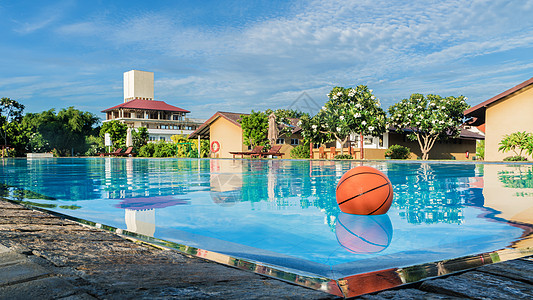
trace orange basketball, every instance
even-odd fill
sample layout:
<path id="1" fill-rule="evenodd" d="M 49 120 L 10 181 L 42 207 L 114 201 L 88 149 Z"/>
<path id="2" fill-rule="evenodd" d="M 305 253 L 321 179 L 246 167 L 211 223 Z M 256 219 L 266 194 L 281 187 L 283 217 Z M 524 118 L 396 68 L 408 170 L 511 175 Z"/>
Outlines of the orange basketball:
<path id="1" fill-rule="evenodd" d="M 387 176 L 377 169 L 367 166 L 360 166 L 352 169 L 345 173 L 341 178 L 337 186 L 336 193 L 337 202 L 341 211 L 352 214 L 365 215 L 374 215 L 385 214 L 389 209 L 392 203 L 393 197 L 393 188 Z"/>

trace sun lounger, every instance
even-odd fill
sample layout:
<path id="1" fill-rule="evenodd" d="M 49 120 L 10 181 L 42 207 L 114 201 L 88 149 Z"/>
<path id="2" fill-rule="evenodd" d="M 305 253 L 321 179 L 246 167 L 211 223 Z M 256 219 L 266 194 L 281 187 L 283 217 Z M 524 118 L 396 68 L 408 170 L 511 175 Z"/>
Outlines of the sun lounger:
<path id="1" fill-rule="evenodd" d="M 126 151 L 122 153 L 118 153 L 117 156 L 135 156 L 135 153 L 132 152 L 133 148 L 134 147 L 128 147 Z"/>
<path id="2" fill-rule="evenodd" d="M 261 153 L 264 147 L 262 146 L 255 146 L 251 151 L 241 152 L 228 152 L 233 155 L 233 158 L 235 158 L 235 155 L 241 155 L 241 159 L 242 157 L 243 159 L 244 155 L 253 155 L 257 153 Z"/>
<path id="3" fill-rule="evenodd" d="M 100 153 L 99 155 L 100 157 L 109 156 L 115 156 L 120 155 L 120 154 L 122 150 L 122 148 L 119 148 L 114 151 L 109 153 Z"/>
<path id="4" fill-rule="evenodd" d="M 282 146 L 283 145 L 274 145 L 276 146 L 272 146 L 272 147 L 269 151 L 265 152 L 255 153 L 257 154 L 252 154 L 251 157 L 257 156 L 261 158 L 262 158 L 266 157 L 270 155 L 274 156 L 278 156 L 282 158 L 284 154 L 279 152 Z"/>

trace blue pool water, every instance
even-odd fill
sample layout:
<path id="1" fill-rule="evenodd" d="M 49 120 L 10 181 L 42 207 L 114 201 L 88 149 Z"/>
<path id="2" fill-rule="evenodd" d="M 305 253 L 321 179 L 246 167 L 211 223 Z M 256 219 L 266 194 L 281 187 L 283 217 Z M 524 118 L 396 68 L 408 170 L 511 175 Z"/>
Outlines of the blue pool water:
<path id="1" fill-rule="evenodd" d="M 1 196 L 76 217 L 161 239 L 264 263 L 286 270 L 334 278 L 389 268 L 408 266 L 497 250 L 513 246 L 531 232 L 532 222 L 528 217 L 533 205 L 532 166 L 527 165 L 436 163 L 401 163 L 367 162 L 363 164 L 379 169 L 390 178 L 394 189 L 394 204 L 385 216 L 359 216 L 340 213 L 335 198 L 335 187 L 343 173 L 362 163 L 346 161 L 162 159 L 110 158 L 63 158 L 30 160 L 20 159 L 2 160 L 0 166 Z"/>

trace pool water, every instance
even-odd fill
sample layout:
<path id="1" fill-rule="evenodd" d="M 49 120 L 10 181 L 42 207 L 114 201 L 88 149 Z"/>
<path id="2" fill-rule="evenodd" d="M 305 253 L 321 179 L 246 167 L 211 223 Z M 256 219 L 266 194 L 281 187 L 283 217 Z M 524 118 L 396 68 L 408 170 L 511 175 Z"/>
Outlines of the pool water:
<path id="1" fill-rule="evenodd" d="M 388 162 L 321 161 L 295 160 L 239 160 L 107 158 L 63 158 L 59 159 L 9 159 L 0 161 L 1 196 L 39 207 L 144 235 L 264 264 L 299 274 L 336 279 L 363 273 L 440 261 L 502 249 L 515 247 L 530 234 L 533 222 L 533 177 L 532 165 Z M 389 177 L 394 189 L 394 201 L 388 213 L 380 216 L 359 216 L 341 213 L 335 199 L 336 184 L 345 171 L 362 164 L 379 169 Z"/>

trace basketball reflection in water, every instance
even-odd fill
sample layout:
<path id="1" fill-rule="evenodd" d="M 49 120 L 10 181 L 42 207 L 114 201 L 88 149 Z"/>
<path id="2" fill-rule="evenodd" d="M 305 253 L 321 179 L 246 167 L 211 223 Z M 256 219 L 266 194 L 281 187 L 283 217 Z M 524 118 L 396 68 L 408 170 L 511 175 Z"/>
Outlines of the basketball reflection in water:
<path id="1" fill-rule="evenodd" d="M 337 239 L 340 245 L 350 252 L 358 254 L 368 254 L 381 252 L 389 246 L 392 240 L 393 230 L 392 224 L 387 214 L 377 215 L 357 215 L 340 212 L 336 221 L 335 231 Z"/>

